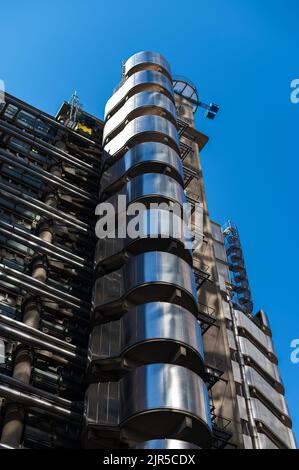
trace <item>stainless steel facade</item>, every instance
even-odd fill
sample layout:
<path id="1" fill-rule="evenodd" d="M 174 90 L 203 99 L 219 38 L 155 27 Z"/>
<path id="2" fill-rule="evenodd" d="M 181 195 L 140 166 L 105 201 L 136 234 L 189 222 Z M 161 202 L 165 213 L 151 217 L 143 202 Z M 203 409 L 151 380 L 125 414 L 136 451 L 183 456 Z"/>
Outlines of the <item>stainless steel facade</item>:
<path id="1" fill-rule="evenodd" d="M 0 448 L 77 448 L 81 441 L 85 375 L 90 315 L 95 243 L 94 230 L 100 163 L 103 122 L 80 110 L 75 121 L 70 120 L 71 105 L 64 103 L 56 119 L 7 94 L 0 110 L 0 183 L 1 187 L 0 212 L 0 233 L 1 255 L 0 278 L 0 340 L 4 342 L 4 356 L 0 364 Z M 89 121 L 88 133 L 78 131 L 77 127 Z"/>
<path id="2" fill-rule="evenodd" d="M 248 449 L 255 448 L 259 449 L 296 448 L 296 444 L 292 428 L 292 422 L 284 394 L 284 388 L 278 366 L 278 362 L 273 344 L 269 321 L 265 312 L 261 311 L 252 316 L 253 304 L 251 295 L 245 295 L 248 290 L 248 280 L 243 286 L 246 272 L 239 234 L 235 226 L 230 223 L 222 228 L 213 222 L 214 242 L 218 260 L 218 275 L 220 279 L 224 272 L 221 267 L 220 260 L 227 265 L 226 282 L 221 284 L 221 288 L 226 299 L 223 303 L 225 310 L 226 333 L 232 361 L 233 383 L 235 387 L 237 409 L 241 425 L 240 434 L 240 440 L 244 447 Z M 242 273 L 242 282 L 239 280 Z"/>
<path id="3" fill-rule="evenodd" d="M 183 77 L 172 77 L 170 66 L 158 52 L 140 52 L 129 58 L 122 68 L 122 80 L 107 103 L 103 122 L 82 110 L 75 100 L 64 102 L 55 118 L 9 95 L 0 107 L 0 239 L 1 251 L 0 274 L 0 339 L 4 345 L 0 366 L 0 449 L 35 448 L 153 449 L 292 448 L 296 446 L 268 318 L 263 310 L 252 316 L 253 305 L 239 233 L 231 223 L 223 229 L 209 217 L 201 165 L 201 153 L 209 138 L 194 128 L 194 113 L 203 106 L 213 119 L 218 107 L 203 105 L 194 84 Z M 202 220 L 192 220 L 192 233 L 182 217 L 186 201 L 192 212 L 202 209 Z M 134 203 L 143 204 L 136 232 L 118 236 L 118 229 L 135 224 Z M 114 211 L 109 220 L 101 222 L 101 203 L 113 205 Z M 101 229 L 110 237 L 99 238 Z M 125 205 L 119 206 L 119 197 L 125 198 Z M 165 205 L 170 203 L 174 210 L 169 212 Z"/>
<path id="4" fill-rule="evenodd" d="M 121 241 L 107 240 L 98 242 L 96 257 L 97 278 L 94 287 L 94 327 L 91 333 L 89 351 L 90 380 L 97 383 L 90 385 L 86 396 L 85 443 L 86 447 L 102 446 L 102 437 L 110 426 L 115 429 L 110 445 L 118 438 L 120 443 L 134 448 L 140 443 L 162 439 L 182 440 L 201 447 L 209 447 L 212 441 L 211 424 L 204 365 L 196 285 L 191 252 L 183 238 L 177 242 L 173 252 L 169 252 L 173 237 L 167 232 L 166 211 L 159 211 L 160 222 L 155 230 L 150 224 L 142 233 L 143 244 L 139 236 Z M 182 208 L 186 201 L 182 165 L 180 159 L 180 146 L 170 69 L 165 60 L 158 54 L 142 53 L 128 60 L 124 67 L 125 73 L 123 82 L 106 106 L 106 118 L 103 135 L 105 167 L 100 199 L 115 206 L 117 214 L 119 196 L 125 196 L 127 209 L 133 202 L 178 203 Z M 109 414 L 104 417 L 99 409 L 94 408 L 94 401 L 106 403 Z M 182 225 L 182 217 L 171 216 L 171 225 Z M 144 210 L 144 219 L 155 212 Z"/>
<path id="5" fill-rule="evenodd" d="M 168 435 L 196 445 L 200 443 L 205 447 L 209 447 L 211 439 L 210 424 L 210 414 L 207 405 L 207 393 L 205 384 L 199 376 L 185 367 L 171 364 L 152 364 L 139 367 L 128 373 L 123 378 L 116 382 L 102 382 L 90 385 L 87 392 L 85 408 L 85 419 L 88 432 L 86 438 L 91 447 L 95 447 L 99 435 L 106 440 L 111 440 L 110 447 L 119 440 L 134 447 L 140 442 L 162 439 Z"/>

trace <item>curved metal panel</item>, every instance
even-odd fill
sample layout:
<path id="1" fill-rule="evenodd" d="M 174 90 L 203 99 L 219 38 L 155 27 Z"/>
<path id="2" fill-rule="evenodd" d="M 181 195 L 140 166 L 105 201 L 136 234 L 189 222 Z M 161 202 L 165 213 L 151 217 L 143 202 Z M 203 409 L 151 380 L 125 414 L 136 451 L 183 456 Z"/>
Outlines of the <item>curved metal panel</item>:
<path id="1" fill-rule="evenodd" d="M 129 373 L 118 382 L 102 382 L 90 385 L 86 392 L 84 411 L 85 427 L 84 438 L 88 447 L 95 447 L 102 442 L 103 437 L 117 439 L 121 436 L 123 442 L 135 443 L 168 438 L 178 440 L 183 440 L 204 448 L 211 446 L 211 424 L 208 403 L 207 389 L 202 379 L 193 372 L 178 365 L 160 364 L 154 364 L 140 367 Z"/>
<path id="2" fill-rule="evenodd" d="M 188 442 L 174 439 L 157 439 L 159 440 L 154 440 L 142 442 L 131 448 L 135 449 L 156 450 L 164 449 L 181 450 L 197 449 L 201 448 L 197 446 Z"/>
<path id="3" fill-rule="evenodd" d="M 244 329 L 254 338 L 260 343 L 262 347 L 269 351 L 272 355 L 276 356 L 273 344 L 271 337 L 267 335 L 247 316 L 242 312 L 238 310 L 235 310 L 236 317 L 238 326 Z"/>
<path id="4" fill-rule="evenodd" d="M 285 398 L 285 397 L 276 390 L 266 381 L 262 377 L 262 376 L 251 367 L 245 365 L 245 370 L 246 380 L 249 386 L 257 389 L 278 411 L 287 416 L 289 416 L 289 412 Z"/>
<path id="5" fill-rule="evenodd" d="M 260 327 L 268 333 L 268 335 L 271 335 L 271 329 L 269 319 L 267 314 L 262 310 L 259 310 L 253 317 L 254 321 L 256 321 Z"/>
<path id="6" fill-rule="evenodd" d="M 275 449 L 279 449 L 279 447 L 278 446 L 274 444 L 274 442 L 269 439 L 266 435 L 258 432 L 257 435 L 259 443 L 259 448 L 265 450 Z"/>
<path id="7" fill-rule="evenodd" d="M 141 66 L 153 66 L 155 70 L 161 71 L 166 73 L 168 77 L 171 77 L 171 72 L 169 63 L 166 60 L 162 55 L 156 52 L 146 51 L 142 51 L 135 54 L 129 58 L 126 62 L 124 66 L 124 72 L 126 76 L 129 76 L 137 70 L 135 69 Z"/>
<path id="8" fill-rule="evenodd" d="M 165 252 L 148 252 L 130 258 L 122 269 L 109 274 L 97 279 L 95 283 L 94 296 L 94 303 L 95 311 L 100 311 L 105 318 L 121 313 L 124 309 L 123 303 L 127 299 L 137 305 L 149 302 L 162 301 L 171 302 L 174 304 L 181 305 L 191 311 L 195 316 L 198 314 L 197 297 L 194 274 L 189 264 L 175 255 Z"/>
<path id="9" fill-rule="evenodd" d="M 159 92 L 153 91 L 144 91 L 136 94 L 129 98 L 123 105 L 110 119 L 106 121 L 103 132 L 103 142 L 105 143 L 107 138 L 113 133 L 114 135 L 116 130 L 120 131 L 123 126 L 127 123 L 126 120 L 130 120 L 138 115 L 155 114 L 160 115 L 167 114 L 169 119 L 176 125 L 176 111 L 174 103 L 166 96 Z"/>
<path id="10" fill-rule="evenodd" d="M 145 116 L 139 116 L 128 123 L 124 129 L 105 145 L 104 151 L 113 156 L 125 151 L 127 146 L 128 147 L 132 146 L 143 141 L 144 142 L 148 140 L 155 141 L 165 141 L 179 152 L 179 139 L 176 127 L 167 119 L 160 116 L 152 115 L 147 115 Z"/>
<path id="11" fill-rule="evenodd" d="M 259 367 L 266 372 L 266 374 L 273 378 L 277 382 L 281 384 L 282 383 L 278 368 L 275 364 L 274 364 L 261 352 L 245 337 L 239 337 L 240 344 L 242 353 L 246 356 L 252 358 Z"/>
<path id="12" fill-rule="evenodd" d="M 108 268 L 112 262 L 113 266 L 117 266 L 117 259 L 110 260 L 110 258 L 125 258 L 124 250 L 128 254 L 137 254 L 146 251 L 163 251 L 174 252 L 192 265 L 192 234 L 187 225 L 181 217 L 170 211 L 159 209 L 148 209 L 141 212 L 138 217 L 138 231 L 134 237 L 133 233 L 125 238 L 109 238 L 99 239 L 96 246 L 95 257 L 95 266 L 100 264 Z M 135 215 L 133 216 L 127 216 L 126 223 L 127 228 L 134 221 Z M 175 241 L 180 245 L 173 245 L 172 250 L 170 246 Z"/>
<path id="13" fill-rule="evenodd" d="M 109 192 L 113 192 L 113 190 L 117 190 L 125 183 L 127 178 L 136 176 L 139 174 L 147 172 L 167 173 L 175 179 L 183 184 L 183 170 L 181 160 L 179 154 L 173 149 L 167 145 L 159 142 L 147 142 L 136 145 L 128 151 L 118 160 L 111 166 L 104 171 L 101 180 L 101 193 L 106 192 L 109 187 Z M 106 161 L 109 163 L 109 159 Z"/>
<path id="14" fill-rule="evenodd" d="M 145 356 L 142 355 L 142 348 L 139 348 L 136 356 L 136 350 L 134 356 L 142 362 L 144 358 L 148 362 L 154 362 L 151 358 L 157 357 L 161 356 L 161 352 L 170 353 L 168 357 L 164 357 L 160 362 L 172 362 L 171 359 L 175 360 L 175 353 L 171 358 L 171 353 L 175 350 L 171 347 L 169 342 L 176 342 L 194 350 L 199 357 L 192 356 L 193 361 L 190 365 L 191 369 L 201 373 L 204 371 L 203 362 L 203 352 L 201 332 L 199 323 L 193 315 L 185 309 L 179 306 L 164 302 L 154 302 L 135 307 L 122 317 L 122 351 L 136 349 L 136 345 L 147 342 L 156 342 L 151 352 L 148 348 L 145 352 Z M 163 345 L 164 340 L 168 343 Z M 159 351 L 159 342 L 161 351 Z"/>
<path id="15" fill-rule="evenodd" d="M 129 360 L 127 370 L 142 364 L 161 363 L 179 364 L 192 370 L 202 377 L 204 373 L 203 353 L 201 331 L 198 320 L 187 310 L 179 306 L 164 302 L 154 302 L 152 303 L 144 304 L 129 310 L 121 319 L 96 326 L 92 331 L 89 344 L 89 367 L 93 364 L 98 365 L 98 379 L 105 377 L 109 380 L 116 375 L 116 365 L 110 377 L 105 367 L 108 358 L 116 364 L 121 364 L 120 357 Z M 105 366 L 102 374 L 101 364 Z M 95 376 L 96 370 L 93 368 Z"/>
<path id="16" fill-rule="evenodd" d="M 174 431 L 174 424 L 182 423 L 184 417 L 192 418 L 192 426 L 189 430 L 185 429 L 186 434 L 189 431 L 187 440 L 204 447 L 209 446 L 210 442 L 210 430 L 211 426 L 209 410 L 207 406 L 208 400 L 206 386 L 200 377 L 192 371 L 178 365 L 162 364 L 154 364 L 137 368 L 120 381 L 120 396 L 121 404 L 120 421 L 123 427 L 132 428 L 137 431 L 141 431 L 140 435 L 154 438 L 169 437 L 169 433 Z"/>
<path id="17" fill-rule="evenodd" d="M 172 83 L 164 74 L 156 71 L 148 70 L 144 70 L 135 73 L 126 80 L 122 85 L 112 96 L 108 101 L 105 108 L 104 118 L 106 119 L 109 114 L 112 115 L 120 106 L 127 96 L 131 96 L 138 91 L 146 90 L 159 91 L 166 94 L 169 98 L 174 100 L 174 95 Z"/>
<path id="18" fill-rule="evenodd" d="M 162 283 L 180 286 L 189 293 L 196 299 L 197 295 L 194 276 L 192 269 L 185 261 L 170 253 L 158 252 L 149 252 L 130 258 L 130 259 L 126 266 L 127 269 L 125 281 L 128 290 L 136 285 L 151 283 Z"/>
<path id="19" fill-rule="evenodd" d="M 121 195 L 126 197 L 127 206 L 135 201 L 152 198 L 157 202 L 164 200 L 176 202 L 182 206 L 186 201 L 186 197 L 182 186 L 174 179 L 164 174 L 152 173 L 147 173 L 135 177 L 131 180 L 115 195 L 109 197 L 106 201 L 117 207 L 117 198 Z"/>
<path id="20" fill-rule="evenodd" d="M 154 302 L 135 307 L 134 309 L 129 310 L 123 318 L 122 349 L 127 349 L 138 342 L 154 338 L 167 339 L 174 339 L 191 347 L 203 356 L 202 340 L 201 335 L 201 330 L 198 322 L 192 314 L 185 309 L 179 306 L 164 302 Z"/>
<path id="21" fill-rule="evenodd" d="M 251 398 L 253 413 L 255 420 L 261 423 L 266 426 L 271 433 L 277 436 L 277 438 L 288 448 L 293 449 L 297 448 L 292 430 L 284 425 L 276 416 L 257 399 Z M 267 434 L 267 431 L 264 432 Z"/>

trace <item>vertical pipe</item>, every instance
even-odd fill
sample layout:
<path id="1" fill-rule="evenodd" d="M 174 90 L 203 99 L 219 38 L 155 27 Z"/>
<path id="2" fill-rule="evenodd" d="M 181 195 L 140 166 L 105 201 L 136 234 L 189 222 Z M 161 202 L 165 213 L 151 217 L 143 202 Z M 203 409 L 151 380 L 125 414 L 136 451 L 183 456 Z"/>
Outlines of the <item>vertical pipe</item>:
<path id="1" fill-rule="evenodd" d="M 0 442 L 4 445 L 19 448 L 22 440 L 24 425 L 24 407 L 16 403 L 9 403 L 6 408 L 3 428 Z M 17 348 L 14 365 L 13 374 L 14 378 L 28 385 L 31 379 L 32 355 L 29 347 L 19 344 Z M 38 329 L 40 320 L 40 305 L 37 299 L 31 297 L 23 302 L 23 323 L 33 328 Z M 46 257 L 38 255 L 32 261 L 31 272 L 32 278 L 46 283 L 47 277 Z M 42 224 L 39 231 L 39 237 L 43 240 L 52 243 L 53 237 L 48 224 Z M 52 207 L 57 206 L 56 197 L 51 194 L 46 196 L 45 203 Z"/>

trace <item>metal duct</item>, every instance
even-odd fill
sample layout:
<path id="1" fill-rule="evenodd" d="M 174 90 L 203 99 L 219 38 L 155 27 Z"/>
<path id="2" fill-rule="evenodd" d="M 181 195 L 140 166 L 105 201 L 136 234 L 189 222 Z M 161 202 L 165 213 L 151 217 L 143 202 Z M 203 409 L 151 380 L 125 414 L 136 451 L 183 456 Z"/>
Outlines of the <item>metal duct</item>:
<path id="1" fill-rule="evenodd" d="M 147 441 L 155 441 L 158 448 L 168 448 L 172 439 L 184 442 L 177 448 L 207 447 L 211 446 L 211 427 L 206 384 L 203 380 L 204 370 L 197 292 L 190 248 L 185 237 L 172 237 L 171 231 L 167 232 L 166 218 L 167 208 L 156 211 L 162 218 L 155 229 L 145 227 L 135 236 L 119 239 L 112 236 L 98 242 L 95 265 L 96 269 L 92 318 L 93 326 L 89 346 L 88 378 L 92 381 L 101 380 L 89 386 L 85 401 L 84 443 L 86 447 L 116 447 L 126 445 L 131 448 Z M 104 136 L 104 166 L 101 183 L 101 200 L 112 205 L 118 215 L 118 195 L 126 196 L 126 207 L 135 202 L 146 202 L 146 210 L 142 213 L 143 221 L 147 221 L 152 211 L 148 206 L 151 202 L 177 203 L 182 207 L 186 201 L 180 154 L 180 145 L 175 114 L 172 83 L 169 66 L 163 57 L 156 53 L 142 52 L 129 59 L 123 69 L 123 80 L 106 106 Z M 172 217 L 174 227 L 182 223 L 181 217 Z M 126 223 L 132 220 L 126 215 Z"/>
<path id="2" fill-rule="evenodd" d="M 183 170 L 180 157 L 178 153 L 167 145 L 163 143 L 155 142 L 147 142 L 138 144 L 126 152 L 123 157 L 115 162 L 104 171 L 101 178 L 101 199 L 104 200 L 119 189 L 126 183 L 127 179 L 138 175 L 138 174 L 151 172 L 166 173 L 183 185 Z M 110 162 L 108 158 L 105 162 L 107 166 Z"/>
<path id="3" fill-rule="evenodd" d="M 120 438 L 127 444 L 131 444 L 156 439 L 162 439 L 166 436 L 173 439 L 184 440 L 202 447 L 209 447 L 211 443 L 210 422 L 210 413 L 207 403 L 208 398 L 205 384 L 198 375 L 184 367 L 167 364 L 153 364 L 137 368 L 128 374 L 118 382 L 91 384 L 87 392 L 85 406 L 85 443 L 89 446 L 90 435 L 89 430 L 93 429 L 93 439 L 98 441 L 114 429 L 115 434 L 119 433 Z"/>
<path id="4" fill-rule="evenodd" d="M 171 303 L 155 302 L 138 306 L 126 312 L 120 320 L 99 325 L 94 328 L 90 336 L 88 358 L 89 375 L 95 380 L 107 378 L 112 381 L 114 377 L 118 378 L 126 372 L 142 364 L 155 363 L 172 363 L 185 366 L 202 376 L 204 372 L 204 366 L 201 331 L 198 320 L 187 310 Z M 122 371 L 122 361 L 126 361 L 126 371 Z M 108 362 L 113 370 L 109 373 Z"/>

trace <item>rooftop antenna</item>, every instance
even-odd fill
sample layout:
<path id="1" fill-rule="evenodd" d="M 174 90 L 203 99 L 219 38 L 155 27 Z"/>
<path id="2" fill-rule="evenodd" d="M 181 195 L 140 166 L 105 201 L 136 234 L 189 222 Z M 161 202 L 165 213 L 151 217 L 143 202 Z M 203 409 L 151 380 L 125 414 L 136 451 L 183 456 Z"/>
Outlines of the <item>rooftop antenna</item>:
<path id="1" fill-rule="evenodd" d="M 78 115 L 82 110 L 83 108 L 83 106 L 80 101 L 77 91 L 74 91 L 71 97 L 68 102 L 69 103 L 71 108 L 70 112 L 70 116 L 69 118 L 71 122 L 76 122 Z"/>

